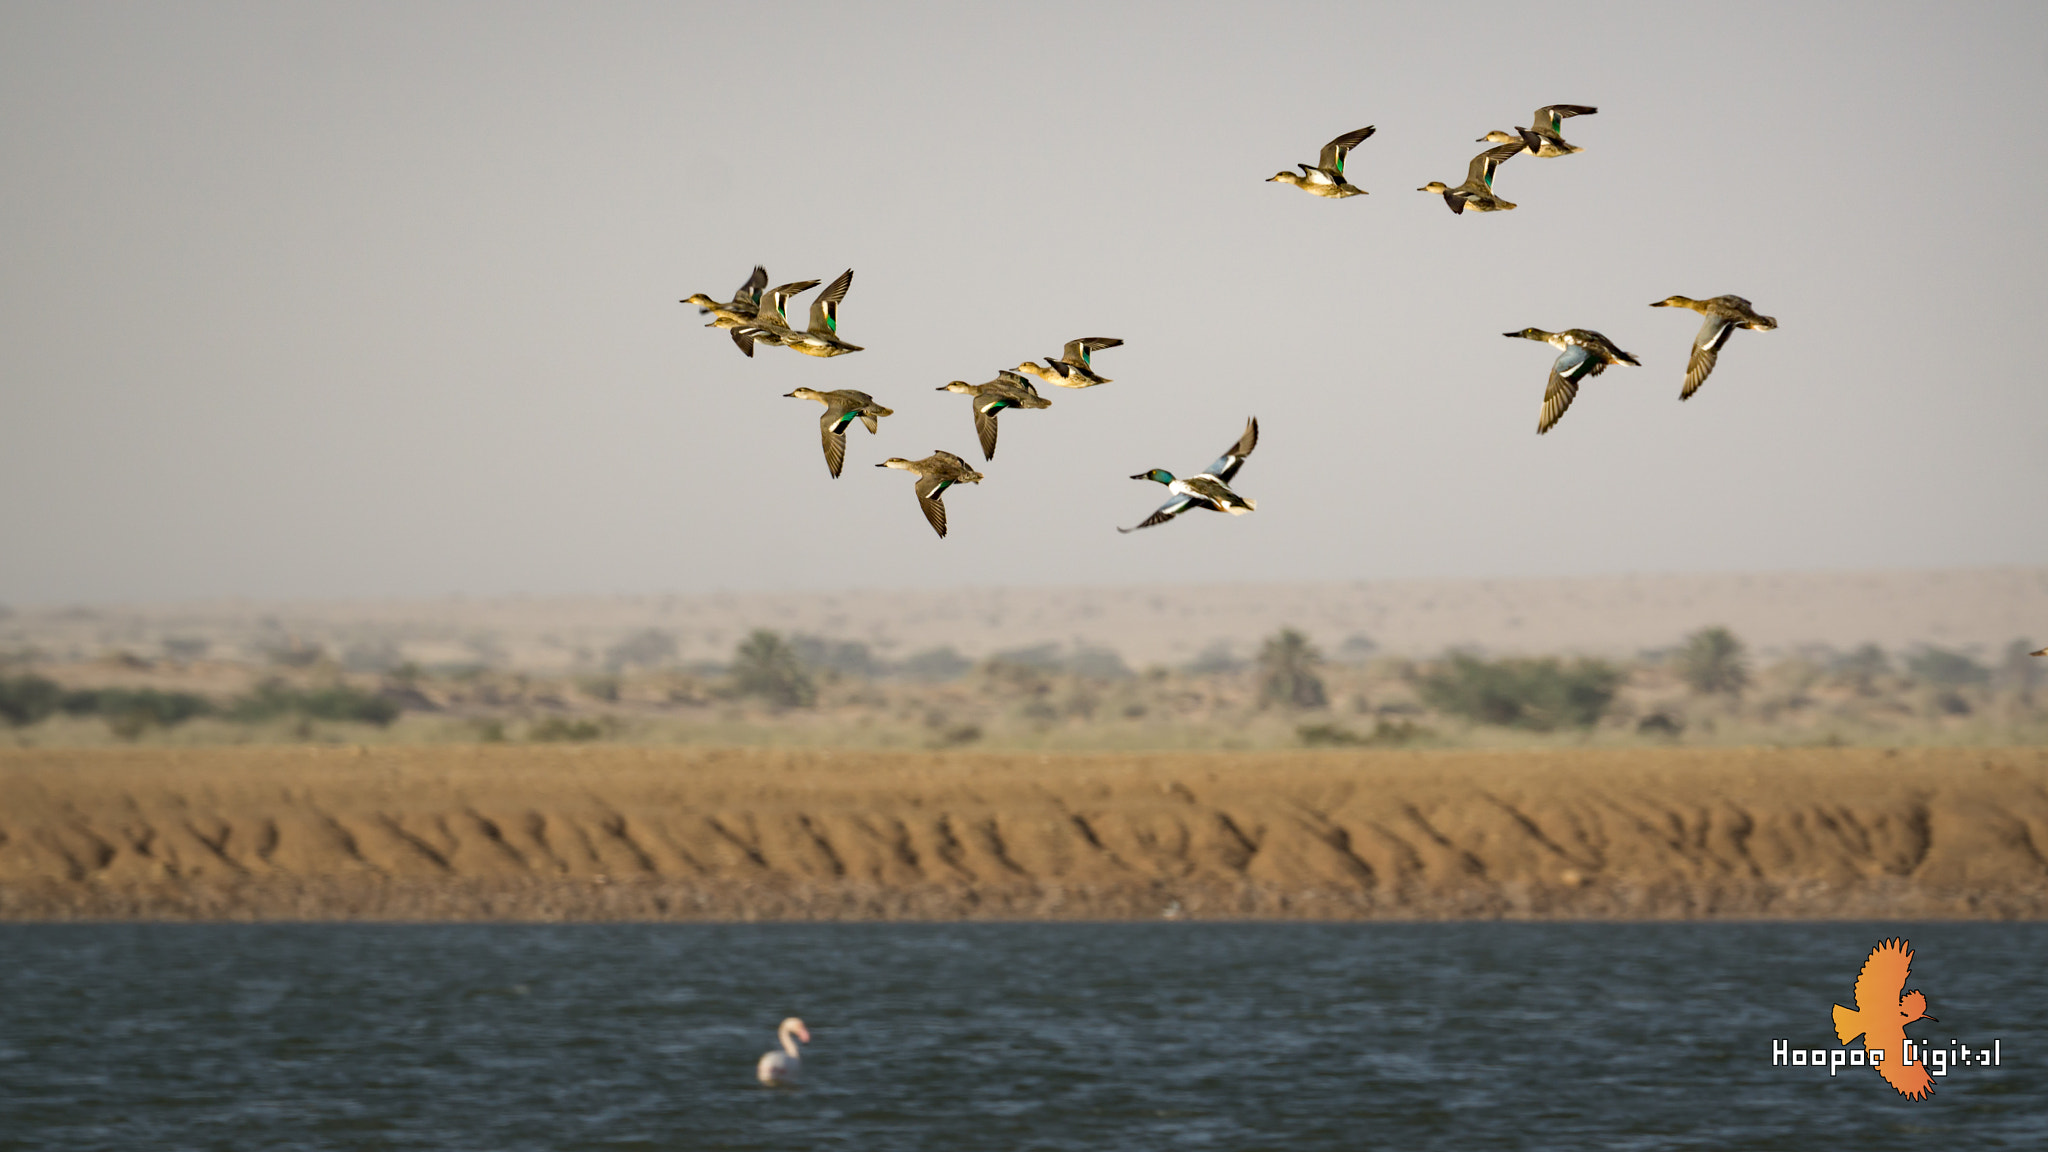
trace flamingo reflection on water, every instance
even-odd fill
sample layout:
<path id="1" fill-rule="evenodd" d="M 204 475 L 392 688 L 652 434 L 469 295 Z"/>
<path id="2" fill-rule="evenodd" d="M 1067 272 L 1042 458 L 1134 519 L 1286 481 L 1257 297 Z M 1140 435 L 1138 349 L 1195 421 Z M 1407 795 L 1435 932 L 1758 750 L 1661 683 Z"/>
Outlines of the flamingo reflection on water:
<path id="1" fill-rule="evenodd" d="M 791 1016 L 783 1020 L 778 1029 L 778 1038 L 782 1050 L 769 1052 L 761 1056 L 757 1065 L 757 1076 L 762 1084 L 770 1086 L 786 1086 L 795 1084 L 800 1077 L 801 1057 L 797 1044 L 798 1039 L 807 1044 L 812 1040 L 802 1020 Z"/>

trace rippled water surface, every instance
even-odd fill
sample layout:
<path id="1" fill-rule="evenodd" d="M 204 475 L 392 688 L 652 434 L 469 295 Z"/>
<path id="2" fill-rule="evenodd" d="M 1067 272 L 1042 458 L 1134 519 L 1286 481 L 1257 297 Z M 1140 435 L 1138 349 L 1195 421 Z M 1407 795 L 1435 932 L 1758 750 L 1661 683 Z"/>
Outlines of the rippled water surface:
<path id="1" fill-rule="evenodd" d="M 1534 925 L 1159 925 L 393 926 L 0 925 L 0 1147 L 160 1149 L 1025 1149 L 2048 1148 L 2048 925 Z M 1914 1026 L 1927 1039 L 2002 1043 L 2002 1068 L 1957 1068 L 1925 1104 L 1899 1100 L 1870 1070 L 1772 1067 L 1771 1039 L 1832 1047 L 1829 1005 L 1848 998 L 1861 958 L 1881 936 L 1905 933 L 1918 951 L 1914 977 L 1941 1023 Z M 802 1015 L 812 1030 L 801 1090 L 762 1089 L 751 1070 L 787 1014 Z"/>

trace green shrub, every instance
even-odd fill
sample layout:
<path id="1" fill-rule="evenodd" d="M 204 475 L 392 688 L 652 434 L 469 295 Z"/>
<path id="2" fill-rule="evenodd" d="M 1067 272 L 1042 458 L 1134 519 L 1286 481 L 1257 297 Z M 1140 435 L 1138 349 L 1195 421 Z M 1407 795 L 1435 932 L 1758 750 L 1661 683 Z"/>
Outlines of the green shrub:
<path id="1" fill-rule="evenodd" d="M 1739 695 L 1749 681 L 1744 644 L 1729 630 L 1721 626 L 1711 626 L 1689 635 L 1677 655 L 1678 673 L 1691 690 L 1702 695 L 1715 694 Z"/>
<path id="2" fill-rule="evenodd" d="M 816 702 L 816 689 L 794 650 L 776 633 L 766 630 L 757 630 L 736 649 L 732 674 L 735 688 L 740 694 L 758 697 L 778 707 L 807 707 Z"/>
<path id="3" fill-rule="evenodd" d="M 1297 736 L 1306 747 L 1339 747 L 1356 746 L 1399 747 L 1434 737 L 1435 732 L 1405 719 L 1393 722 L 1379 718 L 1372 733 L 1363 735 L 1339 725 L 1330 723 L 1299 726 Z"/>
<path id="4" fill-rule="evenodd" d="M 1486 724 L 1545 731 L 1568 726 L 1588 728 L 1599 721 L 1622 682 L 1623 672 L 1604 661 L 1580 658 L 1567 665 L 1554 658 L 1512 658 L 1489 662 L 1465 653 L 1456 653 L 1440 666 L 1421 677 L 1417 687 L 1425 701 L 1438 710 Z"/>
<path id="5" fill-rule="evenodd" d="M 26 674 L 14 677 L 0 677 L 0 719 L 12 726 L 23 726 L 36 723 L 57 711 L 63 703 L 65 694 L 58 684 L 41 676 Z"/>
<path id="6" fill-rule="evenodd" d="M 792 636 L 789 642 L 800 663 L 806 667 L 858 678 L 872 678 L 880 675 L 883 670 L 866 643 L 855 641 L 835 641 L 807 635 Z"/>
<path id="7" fill-rule="evenodd" d="M 1261 703 L 1300 708 L 1321 708 L 1328 704 L 1323 683 L 1313 669 L 1322 662 L 1320 654 L 1302 633 L 1293 629 L 1286 629 L 1265 640 L 1258 658 Z"/>
<path id="8" fill-rule="evenodd" d="M 105 688 L 67 692 L 62 705 L 67 713 L 99 715 L 106 718 L 119 734 L 133 735 L 150 726 L 171 727 L 197 716 L 210 714 L 214 709 L 212 702 L 196 694 L 145 689 Z"/>
<path id="9" fill-rule="evenodd" d="M 383 727 L 394 721 L 402 710 L 397 703 L 381 695 L 343 684 L 300 690 L 275 679 L 258 685 L 252 693 L 234 702 L 226 712 L 231 719 L 248 722 L 258 722 L 290 715 L 306 720 L 321 720 L 363 722 Z"/>
<path id="10" fill-rule="evenodd" d="M 1935 647 L 1925 647 L 1907 656 L 1905 662 L 1907 674 L 1920 682 L 1944 688 L 1955 688 L 1984 683 L 1990 679 L 1990 671 L 1965 654 Z"/>
<path id="11" fill-rule="evenodd" d="M 560 716 L 551 716 L 532 725 L 527 734 L 528 740 L 542 742 L 577 742 L 601 739 L 606 733 L 606 726 L 595 720 L 584 718 L 572 719 Z"/>
<path id="12" fill-rule="evenodd" d="M 916 653 L 900 661 L 894 668 L 897 674 L 910 680 L 932 682 L 952 681 L 959 679 L 972 669 L 973 664 L 951 647 L 940 647 Z"/>

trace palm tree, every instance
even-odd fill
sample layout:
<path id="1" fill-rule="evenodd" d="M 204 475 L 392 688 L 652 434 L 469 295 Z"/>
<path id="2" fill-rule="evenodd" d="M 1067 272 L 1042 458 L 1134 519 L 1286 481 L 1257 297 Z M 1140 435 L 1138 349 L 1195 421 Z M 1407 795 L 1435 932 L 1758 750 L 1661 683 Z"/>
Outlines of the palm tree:
<path id="1" fill-rule="evenodd" d="M 1323 683 L 1313 670 L 1321 661 L 1321 655 L 1300 631 L 1289 628 L 1267 639 L 1258 655 L 1261 703 L 1300 708 L 1319 708 L 1328 705 Z"/>
<path id="2" fill-rule="evenodd" d="M 1681 677 L 1693 692 L 1704 695 L 1717 694 L 1739 695 L 1748 682 L 1748 675 L 1744 645 L 1728 628 L 1716 625 L 1702 629 L 1688 636 L 1677 657 L 1678 667 Z"/>

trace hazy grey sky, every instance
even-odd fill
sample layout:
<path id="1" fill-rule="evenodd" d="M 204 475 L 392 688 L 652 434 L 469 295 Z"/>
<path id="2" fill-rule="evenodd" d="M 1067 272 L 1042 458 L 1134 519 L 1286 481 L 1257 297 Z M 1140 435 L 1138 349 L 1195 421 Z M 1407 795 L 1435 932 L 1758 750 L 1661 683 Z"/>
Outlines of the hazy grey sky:
<path id="1" fill-rule="evenodd" d="M 2039 364 L 2047 300 L 2040 135 L 2048 100 L 2048 5 L 1208 5 L 7 5 L 0 7 L 0 602 L 1309 579 L 2048 563 L 2048 393 Z M 953 536 L 938 540 L 915 508 L 909 476 L 871 465 L 941 447 L 978 459 L 966 400 L 933 389 L 1048 354 L 1082 334 L 1126 339 L 1096 362 L 1116 382 L 1008 417 L 985 483 L 948 494 Z M 868 351 L 825 361 L 770 349 L 748 362 L 678 299 L 730 292 L 759 261 L 777 282 L 857 270 L 841 331 Z M 1497 184 L 1518 211 L 1456 218 L 1421 183 L 1460 180 L 1479 137 L 1553 101 L 1600 106 L 1567 126 L 1581 156 L 1510 162 Z M 1236 485 L 1261 508 L 1118 536 L 1165 498 L 1134 471 L 1199 469 L 1254 415 L 1265 435 Z M 1553 434 L 1533 434 L 1550 350 L 1499 334 L 1526 326 L 1599 328 L 1644 361 L 1594 379 Z M 1676 400 L 1696 317 L 1651 300 L 1746 294 L 1782 328 L 1735 334 L 1699 397 Z M 863 389 L 897 410 L 876 437 L 853 431 L 844 478 L 828 479 L 802 386 Z M 1326 202 L 1263 180 L 1364 123 L 1379 126 L 1349 164 L 1368 197 Z"/>

